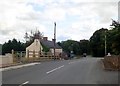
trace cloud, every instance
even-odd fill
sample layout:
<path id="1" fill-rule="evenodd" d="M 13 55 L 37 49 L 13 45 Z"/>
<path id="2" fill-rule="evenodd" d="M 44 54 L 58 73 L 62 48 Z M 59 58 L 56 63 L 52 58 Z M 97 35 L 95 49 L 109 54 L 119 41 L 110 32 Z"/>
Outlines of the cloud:
<path id="1" fill-rule="evenodd" d="M 117 20 L 118 12 L 118 3 L 112 2 L 107 2 L 109 3 L 104 3 L 96 4 L 93 10 L 97 13 L 100 18 L 99 18 L 101 23 L 107 23 L 111 21 L 111 19 L 116 17 Z M 109 10 L 108 11 L 108 9 L 109 9 Z"/>
<path id="2" fill-rule="evenodd" d="M 57 40 L 60 41 L 71 39 L 71 37 L 67 36 L 66 36 L 61 35 L 57 37 Z"/>
<path id="3" fill-rule="evenodd" d="M 44 18 L 52 21 L 61 21 L 65 20 L 66 13 L 64 9 L 60 8 L 49 8 L 45 10 L 44 13 Z"/>
<path id="4" fill-rule="evenodd" d="M 118 16 L 118 0 L 105 0 L 107 1 L 99 0 L 53 0 L 1 0 L 0 5 L 0 43 L 2 43 L 6 41 L 7 40 L 14 38 L 14 37 L 20 40 L 23 40 L 24 38 L 24 34 L 27 30 L 29 33 L 32 29 L 34 31 L 37 29 L 36 28 L 42 32 L 51 39 L 53 38 L 53 31 L 54 27 L 53 24 L 55 20 L 57 23 L 57 40 L 65 40 L 68 38 L 70 38 L 74 40 L 87 39 L 89 39 L 91 35 L 92 35 L 94 31 L 103 27 L 108 28 L 111 22 L 111 19 L 115 19 L 116 20 Z"/>

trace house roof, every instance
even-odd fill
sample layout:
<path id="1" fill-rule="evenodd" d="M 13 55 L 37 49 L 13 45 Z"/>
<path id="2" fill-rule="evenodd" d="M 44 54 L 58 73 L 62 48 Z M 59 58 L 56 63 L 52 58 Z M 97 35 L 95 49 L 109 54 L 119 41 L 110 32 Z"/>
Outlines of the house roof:
<path id="1" fill-rule="evenodd" d="M 53 41 L 45 40 L 41 40 L 40 42 L 45 46 L 47 46 L 49 48 L 54 48 L 54 42 Z M 56 42 L 55 44 L 55 48 L 58 49 L 62 49 Z"/>

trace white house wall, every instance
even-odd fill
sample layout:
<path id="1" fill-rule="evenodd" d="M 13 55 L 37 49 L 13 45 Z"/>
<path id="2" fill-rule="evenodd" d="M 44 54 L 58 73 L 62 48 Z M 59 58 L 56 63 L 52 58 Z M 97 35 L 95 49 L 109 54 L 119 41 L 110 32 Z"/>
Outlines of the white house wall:
<path id="1" fill-rule="evenodd" d="M 55 54 L 58 55 L 61 53 L 62 53 L 62 49 L 55 49 Z M 50 50 L 52 53 L 53 55 L 54 53 L 54 49 L 50 49 Z"/>
<path id="2" fill-rule="evenodd" d="M 30 51 L 37 51 L 38 52 L 43 50 L 43 48 L 39 40 L 37 39 L 35 39 L 33 43 L 29 46 L 26 48 L 26 58 L 28 54 L 27 53 L 28 49 Z"/>

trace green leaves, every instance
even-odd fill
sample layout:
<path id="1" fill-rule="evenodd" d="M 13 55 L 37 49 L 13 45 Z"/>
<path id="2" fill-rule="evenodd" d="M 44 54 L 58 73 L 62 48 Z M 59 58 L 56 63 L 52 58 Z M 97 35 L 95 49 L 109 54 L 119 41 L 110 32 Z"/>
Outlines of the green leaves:
<path id="1" fill-rule="evenodd" d="M 105 49 L 104 50 L 105 47 L 105 34 L 106 36 L 107 40 L 106 38 L 107 46 L 107 54 L 109 52 L 113 54 L 120 54 L 120 23 L 117 22 L 113 20 L 112 23 L 112 28 L 113 29 L 109 30 L 102 28 L 99 30 L 95 31 L 93 35 L 90 39 L 92 54 L 94 56 L 104 56 L 105 54 L 104 55 Z"/>
<path id="2" fill-rule="evenodd" d="M 80 42 L 72 40 L 66 40 L 68 41 L 63 41 L 60 43 L 59 41 L 58 43 L 63 49 L 65 52 L 70 53 L 70 51 L 74 51 L 72 52 L 77 55 L 82 55 L 84 53 L 90 54 L 90 44 L 88 40 L 81 40 Z"/>
<path id="3" fill-rule="evenodd" d="M 2 47 L 2 54 L 8 53 L 12 53 L 11 52 L 12 49 L 16 51 L 25 51 L 25 44 L 21 43 L 22 42 L 15 40 L 17 39 L 12 39 L 14 40 L 9 40 L 9 41 L 4 43 Z"/>
<path id="4" fill-rule="evenodd" d="M 110 31 L 111 33 L 111 35 L 110 35 L 112 39 L 111 41 L 112 43 L 112 47 L 111 48 L 113 49 L 113 53 L 116 54 L 120 54 L 120 23 L 116 21 L 113 20 L 112 23 L 111 27 L 112 25 L 113 27 L 114 28 Z"/>
<path id="5" fill-rule="evenodd" d="M 99 30 L 95 31 L 93 35 L 90 39 L 91 49 L 92 55 L 95 57 L 102 57 L 106 54 L 104 53 L 105 51 L 105 39 L 106 31 L 109 31 L 106 29 L 102 28 Z"/>
<path id="6" fill-rule="evenodd" d="M 49 52 L 50 48 L 49 48 L 43 44 L 41 42 L 41 44 L 43 48 L 43 50 L 41 51 L 45 52 Z"/>

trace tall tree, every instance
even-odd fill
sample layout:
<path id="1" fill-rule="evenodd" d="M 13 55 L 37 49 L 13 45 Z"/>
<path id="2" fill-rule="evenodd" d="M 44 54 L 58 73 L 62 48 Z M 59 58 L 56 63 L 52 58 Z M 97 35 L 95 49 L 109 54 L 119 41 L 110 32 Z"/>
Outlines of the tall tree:
<path id="1" fill-rule="evenodd" d="M 120 23 L 114 20 L 112 22 L 112 26 L 111 24 L 112 28 L 110 31 L 109 30 L 111 39 L 112 46 L 111 48 L 112 48 L 114 54 L 120 54 Z"/>
<path id="2" fill-rule="evenodd" d="M 95 31 L 93 35 L 90 39 L 91 48 L 92 54 L 93 56 L 98 57 L 103 57 L 105 54 L 105 32 L 109 30 L 103 28 L 102 29 Z"/>

